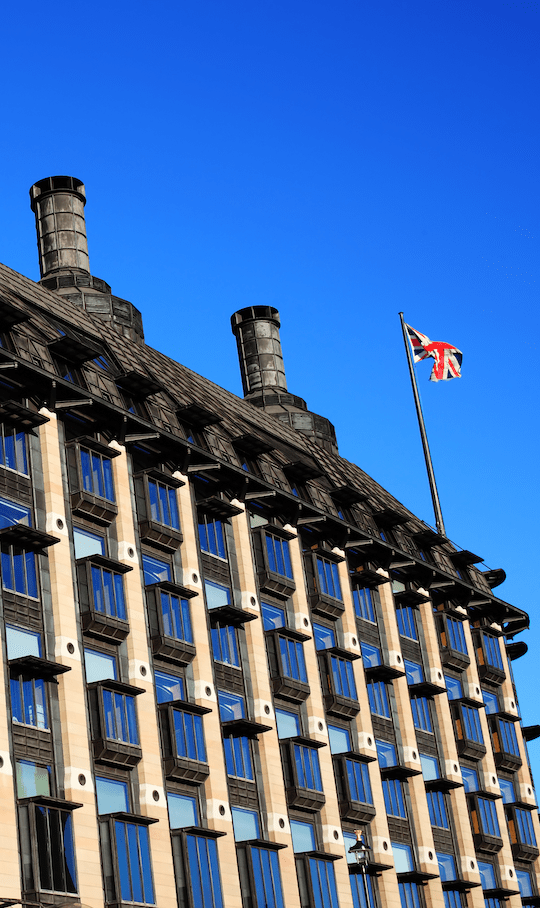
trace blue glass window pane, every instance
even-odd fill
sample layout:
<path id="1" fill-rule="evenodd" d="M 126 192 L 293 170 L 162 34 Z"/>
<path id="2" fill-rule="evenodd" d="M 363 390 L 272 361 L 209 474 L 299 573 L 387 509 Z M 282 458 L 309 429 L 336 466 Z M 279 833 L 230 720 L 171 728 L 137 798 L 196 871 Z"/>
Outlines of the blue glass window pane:
<path id="1" fill-rule="evenodd" d="M 151 557 L 143 554 L 142 559 L 145 585 L 150 585 L 159 582 L 172 579 L 171 568 L 168 563 Z"/>
<path id="2" fill-rule="evenodd" d="M 438 760 L 434 757 L 421 753 L 420 756 L 422 771 L 424 781 L 429 781 L 437 779 L 440 777 L 439 765 Z"/>
<path id="3" fill-rule="evenodd" d="M 237 807 L 232 807 L 231 809 L 235 842 L 258 839 L 260 834 L 258 816 L 256 811 L 249 810 Z"/>
<path id="4" fill-rule="evenodd" d="M 16 463 L 15 448 L 13 432 L 8 430 L 6 431 L 2 424 L 2 431 L 4 435 L 3 440 L 4 458 L 3 463 L 11 469 L 16 470 Z"/>
<path id="5" fill-rule="evenodd" d="M 534 894 L 532 886 L 531 877 L 530 873 L 526 871 L 516 869 L 516 873 L 521 897 L 524 898 L 528 897 L 532 897 Z"/>
<path id="6" fill-rule="evenodd" d="M 446 675 L 444 677 L 447 690 L 448 700 L 461 699 L 463 696 L 463 691 L 461 682 L 459 680 Z"/>
<path id="7" fill-rule="evenodd" d="M 29 508 L 4 498 L 0 497 L 0 528 L 4 528 L 19 523 L 28 526 L 32 525 L 31 517 Z"/>
<path id="8" fill-rule="evenodd" d="M 418 663 L 405 659 L 404 663 L 407 681 L 408 685 L 424 682 L 424 675 L 422 666 Z"/>
<path id="9" fill-rule="evenodd" d="M 399 633 L 403 636 L 416 640 L 418 639 L 416 627 L 414 610 L 409 606 L 400 606 L 396 608 L 396 615 Z"/>
<path id="10" fill-rule="evenodd" d="M 411 700 L 411 707 L 414 727 L 429 733 L 433 732 L 429 707 L 429 700 L 425 697 L 413 697 Z"/>
<path id="11" fill-rule="evenodd" d="M 504 752 L 509 753 L 515 756 L 520 756 L 519 746 L 515 729 L 514 723 L 506 720 L 500 719 L 498 724 L 500 735 L 500 750 Z"/>
<path id="12" fill-rule="evenodd" d="M 124 595 L 124 590 L 122 576 L 119 574 L 113 574 L 114 584 L 114 593 L 116 612 L 116 616 L 122 620 L 126 620 L 127 616 Z"/>
<path id="13" fill-rule="evenodd" d="M 381 740 L 376 740 L 376 745 L 378 760 L 381 767 L 385 768 L 397 765 L 397 754 L 395 745 Z"/>
<path id="14" fill-rule="evenodd" d="M 207 839 L 200 836 L 187 835 L 186 839 L 193 904 L 199 908 L 223 908 L 223 902 L 220 882 L 216 841 L 212 839 Z"/>
<path id="15" fill-rule="evenodd" d="M 299 821 L 291 820 L 290 823 L 293 847 L 295 853 L 311 851 L 315 850 L 315 841 L 314 828 L 312 824 Z"/>
<path id="16" fill-rule="evenodd" d="M 327 861 L 310 858 L 309 865 L 312 887 L 315 903 L 315 908 L 339 908 L 335 878 L 335 874 L 333 864 Z"/>
<path id="17" fill-rule="evenodd" d="M 25 564 L 24 557 L 25 553 L 20 548 L 12 547 L 13 555 L 13 570 L 15 582 L 14 588 L 16 592 L 23 594 L 27 593 L 26 592 Z"/>
<path id="18" fill-rule="evenodd" d="M 43 729 L 48 728 L 46 702 L 45 683 L 43 679 L 35 679 L 33 686 L 34 687 L 35 707 L 35 725 L 39 728 Z"/>
<path id="19" fill-rule="evenodd" d="M 400 780 L 390 779 L 386 779 L 382 784 L 386 810 L 388 815 L 406 819 L 407 816 L 403 794 L 403 788 Z"/>
<path id="20" fill-rule="evenodd" d="M 102 585 L 102 573 L 99 568 L 92 566 L 91 571 L 94 606 L 95 611 L 101 613 L 105 613 L 105 608 L 104 593 Z"/>
<path id="21" fill-rule="evenodd" d="M 24 725 L 24 717 L 22 695 L 20 680 L 18 679 L 11 679 L 10 686 L 12 716 L 13 720 Z"/>
<path id="22" fill-rule="evenodd" d="M 120 882 L 120 887 L 122 900 L 128 901 L 132 901 L 132 891 L 130 877 L 130 872 L 128 858 L 128 848 L 126 830 L 125 824 L 117 821 L 114 823 L 116 843 L 117 864 Z"/>
<path id="23" fill-rule="evenodd" d="M 427 792 L 428 807 L 432 826 L 439 828 L 448 829 L 449 827 L 444 793 L 438 791 Z"/>
<path id="24" fill-rule="evenodd" d="M 148 480 L 148 489 L 150 505 L 150 509 L 151 519 L 160 523 L 160 513 L 158 491 L 156 482 L 152 480 Z"/>
<path id="25" fill-rule="evenodd" d="M 102 814 L 106 814 L 118 812 L 127 812 L 129 808 L 127 783 L 121 781 L 117 781 L 95 776 L 96 792 L 98 809 L 98 813 Z"/>
<path id="26" fill-rule="evenodd" d="M 229 588 L 209 580 L 205 580 L 205 591 L 208 610 L 230 604 L 231 601 Z"/>
<path id="27" fill-rule="evenodd" d="M 149 836 L 147 827 L 142 826 L 138 826 L 139 850 L 141 865 L 144 900 L 146 904 L 154 904 L 154 895 L 150 861 Z"/>
<path id="28" fill-rule="evenodd" d="M 20 472 L 28 475 L 28 469 L 26 447 L 26 437 L 24 432 L 19 432 L 15 434 L 16 462 L 16 469 Z"/>
<path id="29" fill-rule="evenodd" d="M 196 798 L 191 797 L 184 795 L 174 794 L 169 792 L 167 795 L 170 829 L 174 829 L 194 826 L 198 826 L 198 815 Z"/>
<path id="30" fill-rule="evenodd" d="M 24 591 L 28 596 L 37 598 L 38 594 L 36 568 L 35 556 L 33 552 L 26 552 L 24 556 L 26 573 L 26 588 Z"/>
<path id="31" fill-rule="evenodd" d="M 95 453 L 91 453 L 91 470 L 92 474 L 91 476 L 93 488 L 91 490 L 97 495 L 104 497 L 104 485 L 102 465 L 100 456 Z"/>
<path id="32" fill-rule="evenodd" d="M 461 766 L 461 771 L 465 792 L 469 793 L 477 791 L 479 787 L 478 772 L 467 767 Z"/>
<path id="33" fill-rule="evenodd" d="M 495 714 L 499 712 L 499 708 L 498 699 L 496 694 L 483 690 L 483 699 L 486 706 L 486 714 Z"/>
<path id="34" fill-rule="evenodd" d="M 114 656 L 99 652 L 85 647 L 84 653 L 85 659 L 85 663 L 86 679 L 88 683 L 101 680 L 116 679 L 117 675 L 116 668 L 116 661 Z"/>
<path id="35" fill-rule="evenodd" d="M 439 852 L 436 853 L 438 861 L 440 877 L 442 881 L 448 881 L 455 880 L 457 877 L 455 859 L 453 855 Z"/>
<path id="36" fill-rule="evenodd" d="M 336 646 L 335 632 L 330 628 L 319 624 L 313 623 L 313 633 L 317 650 L 320 650 Z"/>
<path id="37" fill-rule="evenodd" d="M 105 542 L 103 537 L 78 528 L 73 528 L 73 534 L 75 554 L 75 558 L 78 559 L 95 554 L 105 554 Z"/>
<path id="38" fill-rule="evenodd" d="M 497 886 L 495 872 L 493 865 L 487 862 L 477 861 L 481 881 L 482 889 L 495 889 Z"/>
<path id="39" fill-rule="evenodd" d="M 102 461 L 103 471 L 104 489 L 103 496 L 111 502 L 115 500 L 114 488 L 113 483 L 112 466 L 111 462 L 108 458 L 103 458 Z"/>
<path id="40" fill-rule="evenodd" d="M 250 851 L 255 885 L 256 903 L 256 908 L 285 908 L 283 899 L 278 854 L 274 851 L 268 849 L 251 847 Z"/>
<path id="41" fill-rule="evenodd" d="M 159 671 L 155 671 L 155 675 L 156 695 L 158 703 L 167 702 L 184 699 L 184 683 L 182 678 Z"/>
<path id="42" fill-rule="evenodd" d="M 364 667 L 369 668 L 380 665 L 382 661 L 380 648 L 363 642 L 361 644 L 361 650 Z"/>
<path id="43" fill-rule="evenodd" d="M 92 471 L 91 466 L 90 455 L 87 450 L 81 450 L 80 454 L 83 483 L 83 487 L 85 491 L 92 492 L 93 490 Z"/>
<path id="44" fill-rule="evenodd" d="M 141 827 L 137 827 L 132 823 L 127 823 L 126 828 L 127 836 L 128 856 L 130 867 L 130 879 L 132 891 L 132 900 L 139 903 L 144 901 L 141 873 L 138 850 L 138 839 L 137 830 L 142 831 Z"/>
<path id="45" fill-rule="evenodd" d="M 32 655 L 40 657 L 42 652 L 41 647 L 41 635 L 37 632 L 29 631 L 6 624 L 6 635 L 7 653 L 8 659 L 14 659 L 28 655 Z"/>
<path id="46" fill-rule="evenodd" d="M 136 717 L 135 700 L 133 697 L 127 696 L 124 699 L 126 708 L 127 720 L 127 728 L 128 740 L 130 744 L 138 745 L 139 741 Z"/>
<path id="47" fill-rule="evenodd" d="M 285 616 L 285 610 L 277 606 L 267 603 L 262 602 L 261 606 L 263 621 L 263 626 L 265 631 L 272 630 L 286 625 Z"/>
<path id="48" fill-rule="evenodd" d="M 446 616 L 446 626 L 448 639 L 447 643 L 450 648 L 467 655 L 467 645 L 462 622 L 449 616 Z"/>
<path id="49" fill-rule="evenodd" d="M 411 846 L 392 842 L 391 845 L 394 858 L 394 865 L 396 873 L 411 872 L 414 868 Z"/>
<path id="50" fill-rule="evenodd" d="M 337 754 L 351 751 L 351 743 L 350 734 L 348 730 L 344 728 L 329 725 L 328 729 L 330 750 L 332 754 Z"/>
<path id="51" fill-rule="evenodd" d="M 218 699 L 221 722 L 229 721 L 245 717 L 245 713 L 244 698 L 239 695 L 224 691 L 218 691 Z"/>
<path id="52" fill-rule="evenodd" d="M 14 590 L 14 580 L 12 560 L 9 549 L 7 551 L 2 549 L 1 555 L 2 579 L 3 587 L 7 589 Z"/>
<path id="53" fill-rule="evenodd" d="M 372 881 L 370 875 L 352 874 L 349 878 L 352 892 L 354 908 L 371 908 L 375 905 Z M 363 879 L 367 888 L 368 894 L 366 900 Z M 351 855 L 353 862 L 355 859 Z"/>
<path id="54" fill-rule="evenodd" d="M 372 803 L 371 789 L 368 768 L 366 764 L 353 760 L 345 760 L 347 777 L 351 799 L 364 803 Z"/>
<path id="55" fill-rule="evenodd" d="M 503 665 L 499 642 L 498 638 L 496 638 L 484 633 L 483 635 L 484 647 L 487 663 L 501 670 L 503 669 Z"/>
<path id="56" fill-rule="evenodd" d="M 279 709 L 275 710 L 278 735 L 279 739 L 298 736 L 300 733 L 300 726 L 299 717 L 295 714 L 285 710 Z"/>
<path id="57" fill-rule="evenodd" d="M 391 716 L 386 684 L 381 681 L 368 682 L 367 687 L 368 698 L 372 714 L 388 718 Z"/>
<path id="58" fill-rule="evenodd" d="M 503 803 L 507 804 L 516 802 L 514 785 L 511 781 L 499 778 L 498 780 L 501 791 Z"/>

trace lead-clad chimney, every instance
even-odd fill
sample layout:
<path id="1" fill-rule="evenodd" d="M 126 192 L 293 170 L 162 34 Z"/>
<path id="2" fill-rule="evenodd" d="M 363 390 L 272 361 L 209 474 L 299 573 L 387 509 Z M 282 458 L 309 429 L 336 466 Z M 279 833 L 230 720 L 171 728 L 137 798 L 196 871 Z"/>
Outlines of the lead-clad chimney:
<path id="1" fill-rule="evenodd" d="M 84 210 L 86 199 L 84 184 L 75 178 L 67 176 L 54 176 L 42 180 L 34 184 L 30 189 L 31 207 L 35 214 L 41 277 L 64 270 L 90 273 Z"/>
<path id="2" fill-rule="evenodd" d="M 247 401 L 264 410 L 301 433 L 309 436 L 319 445 L 329 451 L 338 452 L 334 426 L 327 419 L 308 410 L 306 402 L 301 398 L 288 392 L 280 338 L 280 317 L 277 309 L 265 306 L 253 306 L 236 311 L 231 318 L 232 331 L 236 337 L 244 395 Z"/>
<path id="3" fill-rule="evenodd" d="M 106 322 L 117 331 L 137 343 L 142 342 L 144 338 L 141 313 L 128 301 L 112 295 L 110 286 L 103 280 L 90 273 L 84 210 L 86 196 L 84 184 L 78 179 L 68 176 L 53 176 L 36 182 L 30 189 L 31 208 L 35 215 L 41 277 L 40 283 L 47 289 L 60 294 L 74 306 L 84 309 L 96 317 Z"/>

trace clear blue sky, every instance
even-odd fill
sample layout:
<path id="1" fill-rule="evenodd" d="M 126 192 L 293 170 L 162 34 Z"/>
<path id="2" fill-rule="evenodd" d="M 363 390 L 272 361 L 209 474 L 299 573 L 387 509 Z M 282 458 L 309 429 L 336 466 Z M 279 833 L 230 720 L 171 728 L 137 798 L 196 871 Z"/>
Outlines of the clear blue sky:
<path id="1" fill-rule="evenodd" d="M 531 612 L 532 630 L 524 636 L 532 652 L 515 665 L 525 723 L 540 722 L 535 665 L 540 633 L 537 605 L 538 292 L 539 284 L 538 124 L 540 5 L 532 0 L 377 1 L 353 0 L 198 0 L 150 4 L 95 1 L 89 4 L 23 2 L 4 13 L 2 61 L 2 166 L 0 170 L 0 260 L 30 277 L 39 278 L 28 187 L 51 174 L 71 174 L 85 181 L 91 271 L 143 310 L 147 342 L 239 394 L 241 388 L 229 316 L 248 304 L 270 304 L 280 309 L 289 388 L 336 424 L 341 453 L 359 464 L 429 523 L 433 518 L 397 316 L 401 308 L 412 325 L 435 340 L 448 340 L 464 352 L 463 379 L 436 385 L 428 383 L 429 365 L 417 367 L 448 535 L 509 575 L 499 594 Z M 540 742 L 529 746 L 540 779 Z"/>

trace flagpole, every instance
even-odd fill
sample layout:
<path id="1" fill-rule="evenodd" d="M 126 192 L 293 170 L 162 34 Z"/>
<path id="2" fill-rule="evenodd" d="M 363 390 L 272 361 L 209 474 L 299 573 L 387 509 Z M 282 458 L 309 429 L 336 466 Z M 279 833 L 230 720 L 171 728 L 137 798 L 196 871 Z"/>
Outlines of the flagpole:
<path id="1" fill-rule="evenodd" d="M 421 404 L 410 346 L 410 341 L 406 329 L 403 315 L 403 311 L 399 313 L 409 369 L 423 449 L 426 466 L 435 516 L 437 531 L 442 536 L 446 535 L 431 456 L 427 436 Z"/>

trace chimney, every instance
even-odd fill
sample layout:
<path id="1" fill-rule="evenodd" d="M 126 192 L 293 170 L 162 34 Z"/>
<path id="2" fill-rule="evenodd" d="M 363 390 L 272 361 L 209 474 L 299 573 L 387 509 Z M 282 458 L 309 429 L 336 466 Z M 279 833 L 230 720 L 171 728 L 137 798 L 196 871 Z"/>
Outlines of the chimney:
<path id="1" fill-rule="evenodd" d="M 42 180 L 32 186 L 30 192 L 32 210 L 35 214 L 41 278 L 53 273 L 74 270 L 88 274 L 90 273 L 84 212 L 86 200 L 84 184 L 75 178 L 66 176 L 56 176 Z"/>
<path id="2" fill-rule="evenodd" d="M 338 453 L 334 426 L 327 419 L 308 410 L 306 402 L 301 398 L 288 392 L 280 338 L 280 317 L 277 309 L 265 306 L 254 306 L 238 310 L 231 318 L 232 331 L 236 338 L 244 396 L 247 401 L 269 413 L 298 431 L 309 436 L 323 448 L 333 453 Z"/>
<path id="3" fill-rule="evenodd" d="M 130 302 L 112 295 L 110 286 L 103 280 L 92 275 L 90 271 L 84 211 L 86 200 L 85 186 L 80 180 L 69 176 L 53 176 L 36 182 L 30 189 L 30 204 L 35 215 L 41 280 L 43 286 L 60 294 L 74 305 L 105 321 L 121 334 L 138 343 L 142 343 L 144 338 L 141 313 Z"/>

